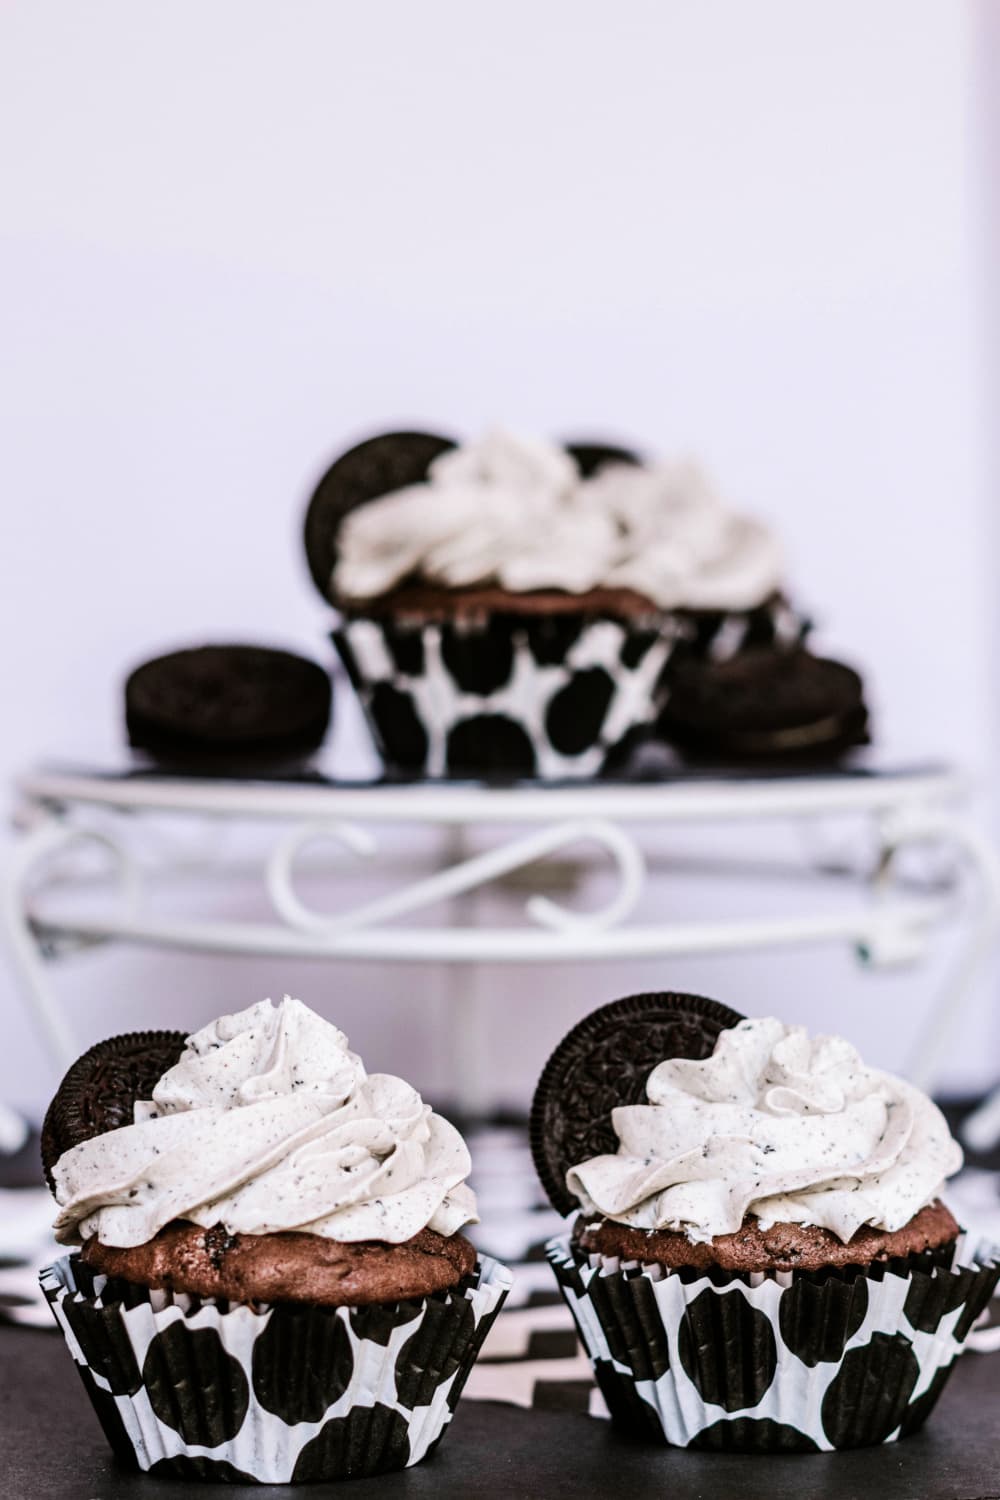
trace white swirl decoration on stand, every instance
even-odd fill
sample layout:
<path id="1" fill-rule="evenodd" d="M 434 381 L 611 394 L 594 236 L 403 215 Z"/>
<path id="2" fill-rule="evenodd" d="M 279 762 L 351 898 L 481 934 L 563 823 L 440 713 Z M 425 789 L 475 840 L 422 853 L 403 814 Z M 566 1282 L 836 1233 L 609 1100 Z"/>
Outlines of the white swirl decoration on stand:
<path id="1" fill-rule="evenodd" d="M 329 838 L 357 854 L 373 854 L 376 846 L 369 833 L 353 825 L 332 822 L 306 825 L 291 830 L 275 847 L 268 865 L 268 885 L 275 908 L 291 926 L 330 934 L 367 929 L 415 912 L 497 880 L 580 841 L 595 843 L 611 855 L 619 878 L 617 890 L 603 906 L 586 912 L 570 911 L 540 892 L 527 900 L 525 911 L 531 920 L 546 928 L 566 932 L 599 931 L 619 924 L 632 912 L 643 888 L 646 864 L 637 843 L 623 829 L 607 820 L 574 820 L 530 833 L 455 864 L 428 877 L 347 910 L 324 914 L 305 906 L 295 891 L 293 876 L 295 860 L 306 845 Z"/>

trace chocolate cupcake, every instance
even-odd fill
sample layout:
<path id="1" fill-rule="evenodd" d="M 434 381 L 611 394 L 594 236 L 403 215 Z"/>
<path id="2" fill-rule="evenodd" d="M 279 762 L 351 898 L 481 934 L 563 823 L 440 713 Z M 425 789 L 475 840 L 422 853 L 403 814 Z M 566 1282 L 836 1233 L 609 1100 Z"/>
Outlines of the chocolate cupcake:
<path id="1" fill-rule="evenodd" d="M 50 1109 L 43 1140 L 44 1164 L 58 1202 L 57 1239 L 82 1248 L 42 1273 L 42 1284 L 112 1447 L 132 1467 L 185 1478 L 281 1483 L 375 1474 L 417 1463 L 440 1441 L 472 1364 L 511 1283 L 507 1269 L 477 1252 L 459 1230 L 475 1218 L 475 1198 L 465 1183 L 470 1161 L 462 1137 L 399 1078 L 367 1073 L 341 1033 L 294 999 L 221 1018 L 186 1040 L 179 1033 L 144 1033 L 99 1044 L 73 1066 Z"/>
<path id="2" fill-rule="evenodd" d="M 796 644 L 805 630 L 780 593 L 782 567 L 778 547 L 765 527 L 722 508 L 695 471 L 683 465 L 643 464 L 628 450 L 598 443 L 548 444 L 494 432 L 463 448 L 427 434 L 388 434 L 362 444 L 335 461 L 313 495 L 306 521 L 306 543 L 312 577 L 342 617 L 333 637 L 387 765 L 413 775 L 574 778 L 594 776 L 623 745 L 651 726 L 663 705 L 668 664 L 681 643 L 695 656 L 737 650 L 744 640 Z"/>
<path id="3" fill-rule="evenodd" d="M 969 1331 L 995 1291 L 1000 1267 L 989 1248 L 971 1244 L 939 1197 L 945 1179 L 961 1165 L 961 1153 L 937 1107 L 913 1085 L 865 1066 L 848 1042 L 770 1020 L 745 1020 L 700 997 L 649 994 L 614 1003 L 591 1015 L 555 1050 L 536 1091 L 532 1124 L 535 1162 L 555 1206 L 576 1218 L 546 1251 L 614 1419 L 633 1430 L 674 1445 L 723 1450 L 816 1452 L 892 1441 L 913 1431 L 929 1416 Z"/>
<path id="4" fill-rule="evenodd" d="M 691 758 L 728 763 L 803 764 L 826 762 L 868 741 L 868 715 L 860 676 L 852 668 L 833 660 L 816 657 L 802 648 L 784 651 L 758 646 L 724 660 L 691 660 L 672 664 L 667 702 L 658 724 L 662 735 Z"/>
<path id="5" fill-rule="evenodd" d="M 328 674 L 313 661 L 285 651 L 246 645 L 206 645 L 163 655 L 143 663 L 131 672 L 125 684 L 125 721 L 130 745 L 169 763 L 205 762 L 216 766 L 302 758 L 321 745 L 330 720 L 331 684 Z"/>

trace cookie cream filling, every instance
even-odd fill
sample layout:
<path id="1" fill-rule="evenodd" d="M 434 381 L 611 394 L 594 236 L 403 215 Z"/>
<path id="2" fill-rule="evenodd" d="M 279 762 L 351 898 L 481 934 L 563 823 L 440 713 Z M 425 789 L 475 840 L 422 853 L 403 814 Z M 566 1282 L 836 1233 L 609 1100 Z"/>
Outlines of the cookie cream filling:
<path id="1" fill-rule="evenodd" d="M 863 1224 L 894 1232 L 940 1195 L 945 1179 L 960 1168 L 963 1156 L 940 1111 L 924 1093 L 895 1076 L 866 1067 L 848 1041 L 832 1036 L 809 1037 L 804 1028 L 769 1019 L 746 1020 L 720 1034 L 712 1056 L 705 1060 L 667 1059 L 654 1068 L 647 1081 L 648 1104 L 618 1107 L 611 1114 L 620 1145 L 616 1154 L 599 1156 L 569 1169 L 566 1183 L 586 1211 L 640 1229 L 681 1231 L 696 1243 L 738 1231 L 747 1215 L 755 1216 L 764 1230 L 779 1222 L 814 1225 L 831 1231 L 846 1243 Z"/>
<path id="2" fill-rule="evenodd" d="M 342 1032 L 298 1001 L 287 997 L 276 1007 L 269 1000 L 216 1020 L 190 1037 L 180 1061 L 160 1078 L 149 1101 L 136 1103 L 134 1123 L 84 1141 L 63 1154 L 52 1171 L 59 1211 L 54 1228 L 61 1243 L 77 1243 L 96 1234 L 104 1245 L 126 1248 L 147 1242 L 171 1220 L 186 1220 L 207 1228 L 221 1222 L 229 1233 L 260 1234 L 284 1230 L 307 1231 L 333 1240 L 403 1242 L 426 1227 L 448 1236 L 476 1218 L 476 1197 L 464 1181 L 472 1164 L 459 1131 L 425 1105 L 416 1090 L 392 1074 L 368 1074 Z"/>
<path id="3" fill-rule="evenodd" d="M 597 587 L 628 587 L 663 608 L 749 609 L 780 588 L 783 566 L 778 541 L 760 522 L 729 512 L 693 465 L 661 462 L 647 467 L 613 463 L 584 481 L 569 455 L 556 445 L 495 430 L 474 443 L 444 453 L 430 465 L 427 481 L 385 495 L 350 511 L 340 526 L 332 585 L 336 598 L 357 602 L 379 597 L 410 577 L 445 588 L 493 584 L 516 593 L 549 588 L 578 594 Z"/>

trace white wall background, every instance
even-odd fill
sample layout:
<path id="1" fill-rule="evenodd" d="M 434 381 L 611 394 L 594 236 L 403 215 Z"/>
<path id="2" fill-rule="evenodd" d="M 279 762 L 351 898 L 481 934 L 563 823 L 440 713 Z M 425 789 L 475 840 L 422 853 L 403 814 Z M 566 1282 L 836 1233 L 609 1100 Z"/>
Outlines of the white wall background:
<path id="1" fill-rule="evenodd" d="M 493 420 L 553 433 L 606 432 L 704 456 L 728 494 L 781 527 L 799 596 L 825 625 L 824 638 L 868 667 L 883 740 L 906 758 L 937 751 L 987 772 L 996 746 L 990 679 L 996 622 L 986 479 L 984 172 L 979 140 L 976 7 L 956 0 L 700 0 L 556 0 L 473 6 L 450 0 L 370 5 L 232 0 L 147 7 L 120 0 L 11 0 L 0 11 L 0 139 L 7 164 L 0 201 L 2 332 L 0 482 L 6 524 L 0 611 L 6 663 L 0 778 L 48 752 L 69 755 L 116 740 L 122 672 L 153 650 L 212 637 L 254 637 L 324 654 L 324 608 L 309 586 L 300 547 L 301 512 L 316 473 L 355 434 L 403 422 L 468 433 Z M 444 1019 L 441 975 L 118 955 L 87 959 L 58 977 L 84 1043 L 112 1027 L 190 1022 L 292 984 L 344 1024 L 372 1063 L 447 1088 L 431 1025 Z M 869 1034 L 873 1058 L 898 1065 L 926 988 L 913 979 L 863 980 L 843 953 L 788 960 L 593 971 L 548 978 L 543 1012 L 530 978 L 489 977 L 483 1003 L 518 992 L 491 1044 L 503 1092 L 523 1098 L 549 1046 L 577 1013 L 640 982 L 688 982 L 757 1011 L 779 999 L 797 1019 Z M 51 1079 L 10 975 L 0 1094 L 38 1107 Z M 946 1069 L 949 1081 L 975 1085 L 997 1071 L 1000 1051 L 985 992 Z"/>

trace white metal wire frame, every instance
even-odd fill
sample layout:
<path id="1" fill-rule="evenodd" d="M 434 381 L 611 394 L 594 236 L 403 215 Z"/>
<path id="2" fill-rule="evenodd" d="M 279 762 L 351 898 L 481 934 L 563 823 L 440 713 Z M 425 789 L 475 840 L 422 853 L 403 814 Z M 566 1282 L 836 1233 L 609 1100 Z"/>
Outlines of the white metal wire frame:
<path id="1" fill-rule="evenodd" d="M 22 834 L 5 874 L 2 916 L 24 990 L 56 1065 L 64 1067 L 78 1052 L 67 1015 L 51 984 L 51 958 L 78 946 L 114 939 L 184 950 L 460 965 L 645 957 L 761 949 L 843 940 L 876 965 L 920 959 L 937 930 L 960 921 L 960 952 L 914 1049 L 909 1072 L 919 1083 L 931 1082 L 938 1051 L 995 940 L 1000 915 L 1000 862 L 989 843 L 958 809 L 962 783 L 946 770 L 907 774 L 498 789 L 459 785 L 359 786 L 114 777 L 41 773 L 25 777 L 19 786 Z M 672 824 L 693 829 L 766 819 L 800 821 L 861 815 L 874 837 L 878 858 L 851 905 L 800 914 L 693 920 L 632 920 L 650 876 L 642 846 L 643 831 Z M 201 913 L 163 917 L 150 902 L 150 868 L 132 852 L 156 813 L 210 826 L 209 852 L 224 827 L 252 822 L 270 829 L 260 868 L 274 916 L 271 920 L 221 920 Z M 326 912 L 307 903 L 298 890 L 305 849 L 328 842 L 347 858 L 370 862 L 382 876 L 380 891 Z M 546 860 L 585 849 L 613 875 L 609 897 L 595 910 L 577 911 L 555 899 L 545 879 Z M 74 882 L 59 856 L 82 840 L 108 850 L 116 868 L 114 899 L 70 911 L 50 898 Z M 458 915 L 457 898 L 515 875 L 528 890 L 517 925 L 467 926 Z M 411 825 L 450 830 L 434 868 L 410 874 L 389 860 L 379 863 L 380 835 Z M 947 850 L 956 874 L 949 888 L 914 889 L 895 879 L 898 854 L 918 843 Z M 455 1021 L 472 1089 L 479 1089 L 475 1006 L 471 999 Z M 462 834 L 480 826 L 492 829 L 492 846 L 470 854 Z M 423 916 L 444 904 L 445 918 L 429 923 Z M 452 986 L 456 1006 L 463 1006 L 463 986 Z M 115 831 L 128 814 L 129 840 Z"/>

